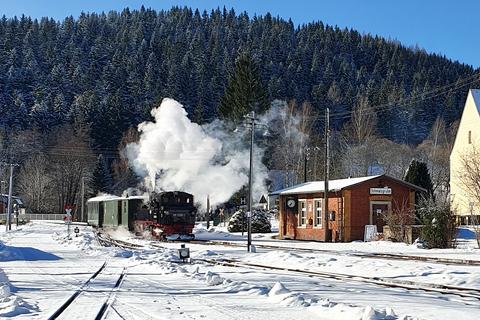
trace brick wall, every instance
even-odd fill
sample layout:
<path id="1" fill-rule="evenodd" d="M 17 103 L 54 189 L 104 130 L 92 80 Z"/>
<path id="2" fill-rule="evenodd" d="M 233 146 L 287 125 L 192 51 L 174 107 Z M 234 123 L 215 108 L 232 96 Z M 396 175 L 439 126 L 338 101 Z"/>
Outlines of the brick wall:
<path id="1" fill-rule="evenodd" d="M 370 223 L 370 201 L 390 201 L 392 206 L 393 211 L 405 201 L 413 206 L 411 193 L 416 193 L 405 185 L 399 183 L 387 177 L 379 177 L 379 178 L 367 181 L 355 186 L 351 187 L 350 219 L 346 219 L 345 222 L 346 228 L 350 229 L 350 235 L 347 241 L 359 240 L 363 240 L 365 225 Z M 370 195 L 370 188 L 382 188 L 386 186 L 392 189 L 392 195 Z"/>
<path id="2" fill-rule="evenodd" d="M 414 207 L 415 191 L 405 185 L 383 176 L 375 179 L 366 181 L 339 192 L 329 194 L 329 211 L 335 211 L 335 221 L 329 223 L 333 240 L 338 240 L 341 232 L 343 233 L 343 241 L 363 240 L 365 225 L 370 224 L 370 201 L 390 201 L 393 210 L 402 205 L 405 200 L 412 209 Z M 314 199 L 318 198 L 323 199 L 323 193 L 314 193 L 312 194 L 297 194 L 298 200 L 307 199 L 307 224 L 304 226 L 298 226 L 298 221 L 299 215 L 296 213 L 289 213 L 286 209 L 285 202 L 286 196 L 280 196 L 280 239 L 287 238 L 301 240 L 308 240 L 325 241 L 325 226 L 317 227 L 309 223 L 315 220 L 314 209 Z M 387 187 L 392 189 L 392 195 L 370 195 L 370 188 L 382 188 Z M 342 214 L 344 224 L 342 230 L 341 228 Z"/>
<path id="3" fill-rule="evenodd" d="M 325 227 L 323 222 L 321 227 L 314 226 L 315 217 L 314 208 L 314 199 L 323 199 L 323 193 L 316 193 L 314 194 L 305 194 L 297 195 L 299 201 L 305 199 L 307 203 L 307 213 L 306 220 L 307 222 L 305 226 L 299 226 L 298 223 L 299 215 L 291 213 L 286 209 L 285 202 L 286 196 L 280 196 L 280 213 L 279 230 L 281 239 L 287 238 L 301 240 L 308 240 L 325 241 Z M 336 215 L 336 222 L 329 222 L 330 228 L 332 229 L 333 235 L 337 240 L 338 236 L 338 232 L 337 228 L 339 213 L 339 207 L 341 207 L 342 198 L 340 193 L 329 193 L 329 211 L 335 211 Z"/>

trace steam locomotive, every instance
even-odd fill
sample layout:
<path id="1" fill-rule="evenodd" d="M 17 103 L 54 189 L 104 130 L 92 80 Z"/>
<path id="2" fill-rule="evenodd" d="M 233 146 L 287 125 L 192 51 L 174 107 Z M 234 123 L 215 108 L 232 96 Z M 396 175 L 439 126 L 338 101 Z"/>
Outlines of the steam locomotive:
<path id="1" fill-rule="evenodd" d="M 194 200 L 193 195 L 185 192 L 177 191 L 153 193 L 148 196 L 132 196 L 128 197 L 106 196 L 101 196 L 87 199 L 88 224 L 98 228 L 109 229 L 116 229 L 121 226 L 138 235 L 142 235 L 155 238 L 161 240 L 173 240 L 177 239 L 188 240 L 193 240 L 194 236 L 192 232 L 195 222 L 197 210 L 194 204 Z"/>

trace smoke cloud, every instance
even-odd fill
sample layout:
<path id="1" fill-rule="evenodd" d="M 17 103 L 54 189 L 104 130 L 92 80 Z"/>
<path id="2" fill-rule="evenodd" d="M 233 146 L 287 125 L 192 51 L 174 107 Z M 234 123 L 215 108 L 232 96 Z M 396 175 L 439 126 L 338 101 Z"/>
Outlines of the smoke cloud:
<path id="1" fill-rule="evenodd" d="M 130 162 L 137 174 L 145 178 L 145 185 L 156 191 L 167 191 L 178 190 L 192 193 L 197 201 L 201 206 L 205 205 L 208 195 L 212 206 L 228 201 L 232 195 L 248 183 L 249 157 L 249 149 L 248 128 L 241 128 L 233 133 L 227 129 L 222 122 L 217 120 L 211 123 L 201 126 L 190 121 L 182 105 L 172 99 L 164 99 L 159 107 L 151 111 L 154 120 L 139 124 L 140 138 L 138 143 L 129 144 L 125 150 Z M 261 161 L 263 150 L 255 146 L 254 163 L 254 174 L 253 199 L 256 203 L 266 191 L 264 183 L 267 177 L 267 170 Z"/>

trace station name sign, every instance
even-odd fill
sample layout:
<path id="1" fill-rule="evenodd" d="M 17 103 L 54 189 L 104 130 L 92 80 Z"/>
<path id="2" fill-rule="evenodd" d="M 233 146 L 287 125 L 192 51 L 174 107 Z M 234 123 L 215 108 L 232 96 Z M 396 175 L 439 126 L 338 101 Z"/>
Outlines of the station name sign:
<path id="1" fill-rule="evenodd" d="M 370 194 L 375 195 L 391 195 L 392 193 L 392 189 L 390 188 L 384 187 L 386 188 L 370 188 Z"/>

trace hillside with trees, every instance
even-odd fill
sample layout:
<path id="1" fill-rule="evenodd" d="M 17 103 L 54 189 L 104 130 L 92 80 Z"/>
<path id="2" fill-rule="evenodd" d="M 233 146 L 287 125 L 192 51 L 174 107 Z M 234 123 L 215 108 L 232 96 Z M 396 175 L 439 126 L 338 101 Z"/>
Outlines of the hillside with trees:
<path id="1" fill-rule="evenodd" d="M 3 160 L 21 163 L 21 177 L 35 177 L 38 184 L 37 194 L 29 195 L 29 202 L 40 211 L 52 211 L 43 207 L 52 190 L 62 190 L 58 198 L 48 200 L 59 210 L 78 195 L 81 178 L 96 172 L 104 175 L 88 185 L 96 186 L 92 193 L 101 190 L 119 192 L 136 180 L 135 176 L 120 154 L 121 147 L 135 139 L 134 127 L 150 117 L 149 111 L 167 96 L 182 102 L 192 120 L 202 123 L 221 117 L 240 123 L 245 107 L 231 105 L 240 98 L 235 90 L 255 88 L 246 104 L 256 100 L 258 109 L 263 111 L 274 101 L 287 103 L 290 116 L 303 115 L 302 130 L 311 138 L 302 145 L 296 145 L 295 159 L 281 155 L 280 145 L 268 145 L 276 159 L 266 159 L 269 167 L 295 172 L 293 182 L 300 181 L 306 144 L 321 145 L 323 111 L 328 107 L 331 111 L 332 136 L 338 148 L 332 151 L 333 176 L 366 175 L 376 163 L 395 176 L 400 176 L 412 159 L 412 145 L 421 152 L 414 155 L 431 166 L 430 160 L 440 162 L 438 181 L 445 179 L 444 156 L 449 150 L 437 150 L 440 145 L 450 146 L 452 138 L 450 125 L 459 119 L 468 88 L 480 84 L 478 72 L 471 67 L 416 48 L 408 48 L 395 41 L 314 22 L 297 27 L 293 22 L 267 15 L 259 17 L 224 9 L 202 12 L 184 8 L 158 11 L 142 8 L 138 10 L 125 9 L 121 12 L 81 14 L 79 18 L 68 17 L 61 21 L 45 18 L 35 20 L 28 17 L 1 18 L 0 23 L 0 145 Z M 309 164 L 310 179 L 321 177 L 321 155 L 311 153 Z M 276 141 L 295 144 L 284 135 Z M 27 193 L 28 185 L 26 180 L 18 183 Z M 277 135 L 291 130 L 277 126 Z M 251 81 L 247 87 L 241 81 Z"/>
<path id="2" fill-rule="evenodd" d="M 191 115 L 196 115 L 199 122 L 216 119 L 230 72 L 239 53 L 248 52 L 256 62 L 270 101 L 277 99 L 310 103 L 316 111 L 330 106 L 333 115 L 348 112 L 361 99 L 366 99 L 372 107 L 390 103 L 399 105 L 387 109 L 378 107 L 379 131 L 384 137 L 400 142 L 418 143 L 426 136 L 438 115 L 449 123 L 458 118 L 468 86 L 451 86 L 437 95 L 431 90 L 459 82 L 475 73 L 471 67 L 416 49 L 409 49 L 396 42 L 346 29 L 340 29 L 317 22 L 297 27 L 292 22 L 270 16 L 258 17 L 220 9 L 207 13 L 184 8 L 174 8 L 168 11 L 156 11 L 142 8 L 134 11 L 110 12 L 106 14 L 83 14 L 77 19 L 69 17 L 59 22 L 46 18 L 39 21 L 26 17 L 0 19 L 0 110 L 4 116 L 0 120 L 0 126 L 7 135 L 14 130 L 35 129 L 44 132 L 65 123 L 81 122 L 91 127 L 91 135 L 97 147 L 116 148 L 124 131 L 147 118 L 149 110 L 164 97 L 172 97 L 184 104 Z M 348 120 L 348 116 L 338 116 L 332 120 L 337 128 Z M 410 102 L 409 97 L 421 97 Z"/>

